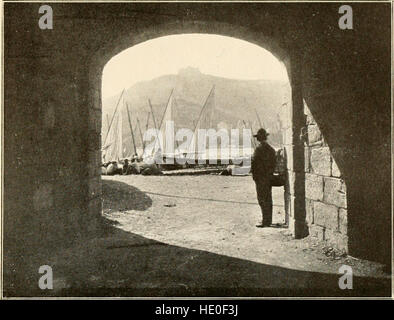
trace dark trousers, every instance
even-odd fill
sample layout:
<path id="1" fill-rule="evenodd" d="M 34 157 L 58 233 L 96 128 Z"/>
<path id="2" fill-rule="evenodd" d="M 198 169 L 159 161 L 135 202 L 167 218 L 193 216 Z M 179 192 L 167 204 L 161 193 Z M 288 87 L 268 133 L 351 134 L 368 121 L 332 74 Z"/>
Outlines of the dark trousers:
<path id="1" fill-rule="evenodd" d="M 258 202 L 261 208 L 262 216 L 262 224 L 264 225 L 268 225 L 272 224 L 272 212 L 273 208 L 272 199 L 272 188 L 271 184 L 270 179 L 265 179 L 261 181 L 255 181 L 256 185 L 257 196 Z"/>

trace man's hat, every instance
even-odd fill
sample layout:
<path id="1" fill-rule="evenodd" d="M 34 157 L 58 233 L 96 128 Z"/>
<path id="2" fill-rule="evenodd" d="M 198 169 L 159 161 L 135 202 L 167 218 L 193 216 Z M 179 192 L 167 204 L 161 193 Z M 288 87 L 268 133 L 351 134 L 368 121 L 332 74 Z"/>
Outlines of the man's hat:
<path id="1" fill-rule="evenodd" d="M 266 129 L 260 128 L 255 135 L 252 136 L 257 137 L 266 137 L 270 134 L 265 130 Z"/>

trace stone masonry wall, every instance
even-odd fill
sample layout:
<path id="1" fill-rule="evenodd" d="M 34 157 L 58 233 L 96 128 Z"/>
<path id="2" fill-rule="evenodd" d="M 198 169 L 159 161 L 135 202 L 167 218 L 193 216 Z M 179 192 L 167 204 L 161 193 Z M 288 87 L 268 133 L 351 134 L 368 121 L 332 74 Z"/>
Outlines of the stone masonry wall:
<path id="1" fill-rule="evenodd" d="M 292 207 L 292 197 L 294 200 L 294 188 L 290 181 L 289 177 L 293 175 L 293 171 L 289 167 L 288 156 L 289 152 L 292 148 L 292 129 L 291 112 L 292 108 L 291 99 L 291 92 L 290 83 L 286 83 L 282 89 L 283 100 L 279 110 L 279 115 L 283 132 L 283 146 L 285 151 L 286 167 L 286 176 L 287 174 L 286 182 L 284 188 L 285 217 L 285 222 L 288 226 L 290 219 L 294 219 L 294 204 Z"/>
<path id="2" fill-rule="evenodd" d="M 347 207 L 346 184 L 325 140 L 308 107 L 304 101 L 304 111 L 306 118 L 306 126 L 303 132 L 303 137 L 305 156 L 305 200 L 306 222 L 310 235 L 324 241 L 336 248 L 348 252 L 347 223 Z"/>
<path id="3" fill-rule="evenodd" d="M 286 167 L 286 182 L 284 188 L 284 198 L 286 213 L 286 221 L 293 236 L 298 239 L 307 236 L 307 229 L 305 221 L 305 199 L 304 201 L 305 187 L 304 156 L 304 148 L 299 138 L 299 133 L 305 124 L 304 122 L 302 98 L 300 86 L 301 83 L 299 75 L 301 65 L 299 62 L 301 57 L 293 56 L 291 62 L 283 61 L 287 67 L 290 82 L 282 87 L 283 99 L 279 114 L 282 122 L 283 134 L 283 142 Z"/>
<path id="4" fill-rule="evenodd" d="M 291 99 L 282 107 L 288 122 L 284 127 L 288 174 L 288 182 L 285 188 L 289 227 L 297 238 L 302 237 L 306 228 L 309 233 L 345 249 L 347 244 L 350 255 L 391 263 L 391 193 L 390 70 L 391 4 L 352 4 L 358 26 L 353 30 L 338 30 L 338 3 L 309 4 L 283 7 L 280 3 L 211 4 L 177 3 L 172 4 L 124 3 L 111 4 L 51 3 L 54 14 L 54 30 L 40 30 L 38 24 L 40 3 L 7 2 L 4 6 L 4 216 L 4 257 L 9 258 L 7 272 L 11 273 L 22 294 L 27 278 L 36 279 L 36 268 L 30 268 L 30 258 L 46 244 L 56 247 L 84 238 L 96 226 L 101 214 L 99 161 L 101 112 L 100 91 L 102 69 L 110 58 L 125 49 L 144 41 L 166 35 L 182 33 L 211 33 L 243 39 L 265 48 L 290 67 Z M 307 144 L 302 143 L 299 138 L 301 128 L 305 126 L 302 102 L 304 98 L 315 120 L 307 116 Z"/>

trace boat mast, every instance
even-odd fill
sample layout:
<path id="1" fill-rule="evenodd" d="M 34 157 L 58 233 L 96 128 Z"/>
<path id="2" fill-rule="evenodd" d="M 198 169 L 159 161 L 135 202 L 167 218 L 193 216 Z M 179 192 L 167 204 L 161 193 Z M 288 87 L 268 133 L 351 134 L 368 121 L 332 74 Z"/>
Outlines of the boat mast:
<path id="1" fill-rule="evenodd" d="M 202 116 L 203 112 L 207 105 L 207 103 L 215 87 L 215 86 L 214 84 L 210 91 L 208 96 L 207 97 L 201 110 L 195 126 L 194 131 L 196 130 Z"/>
<path id="2" fill-rule="evenodd" d="M 171 92 L 167 101 L 167 103 L 162 117 L 159 129 L 160 130 L 162 126 L 166 112 L 168 108 L 169 103 L 174 90 L 174 87 L 171 91 Z"/>
<path id="3" fill-rule="evenodd" d="M 128 118 L 129 125 L 131 133 L 132 139 L 133 144 L 134 154 L 137 154 L 136 146 L 135 141 L 133 130 L 132 126 L 129 112 L 128 104 L 126 101 L 126 107 Z"/>
<path id="4" fill-rule="evenodd" d="M 150 99 L 148 99 L 149 104 L 151 111 L 153 121 L 155 129 L 156 129 L 157 137 L 158 142 L 159 140 L 159 148 L 161 148 L 160 143 L 160 142 L 157 130 L 158 130 L 157 127 L 156 121 L 155 118 L 153 111 L 153 109 Z"/>
<path id="5" fill-rule="evenodd" d="M 107 140 L 109 132 L 111 127 L 117 110 L 122 97 L 124 93 L 125 89 L 123 89 L 116 105 L 115 110 L 113 114 L 112 118 L 107 131 L 106 137 L 104 141 L 104 142 L 103 146 L 104 145 L 106 144 L 106 140 Z"/>
<path id="6" fill-rule="evenodd" d="M 253 130 L 251 126 L 251 124 L 249 129 L 251 130 L 252 137 L 251 141 L 252 139 L 252 143 L 254 150 L 256 147 L 256 146 L 255 142 L 253 138 Z M 247 129 L 248 127 L 245 121 L 246 120 L 243 120 L 244 128 Z"/>
<path id="7" fill-rule="evenodd" d="M 256 109 L 254 109 L 255 111 L 256 116 L 258 120 L 260 128 L 264 128 L 264 127 L 258 114 Z"/>
<path id="8" fill-rule="evenodd" d="M 205 109 L 207 105 L 207 103 L 209 99 L 212 94 L 213 90 L 214 92 L 215 85 L 213 85 L 207 97 L 201 110 L 198 118 L 194 128 L 193 134 L 193 138 L 195 137 L 195 132 L 200 121 L 202 116 L 203 112 Z M 193 139 L 192 140 L 188 146 L 188 150 L 190 147 L 191 142 L 192 144 Z"/>
<path id="9" fill-rule="evenodd" d="M 141 128 L 139 119 L 138 118 L 137 116 L 136 118 L 137 124 L 140 135 L 141 141 L 141 143 L 142 147 L 144 143 L 143 136 Z"/>
<path id="10" fill-rule="evenodd" d="M 110 128 L 110 122 L 108 113 L 107 112 L 106 116 L 107 130 Z M 106 138 L 106 136 L 104 140 L 105 142 Z M 107 134 L 108 136 L 108 133 Z"/>
<path id="11" fill-rule="evenodd" d="M 145 128 L 145 133 L 148 129 L 149 125 L 150 115 L 152 113 L 148 112 L 147 120 Z M 145 147 L 145 141 L 143 141 L 143 147 L 142 145 L 143 151 L 144 153 Z"/>

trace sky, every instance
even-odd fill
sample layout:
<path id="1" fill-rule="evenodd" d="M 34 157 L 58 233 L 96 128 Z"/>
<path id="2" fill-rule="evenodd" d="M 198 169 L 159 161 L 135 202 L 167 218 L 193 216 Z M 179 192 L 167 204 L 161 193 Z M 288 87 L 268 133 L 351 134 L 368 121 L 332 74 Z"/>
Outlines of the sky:
<path id="1" fill-rule="evenodd" d="M 288 80 L 287 73 L 284 65 L 268 51 L 249 42 L 230 37 L 202 34 L 184 34 L 161 37 L 144 42 L 127 49 L 112 58 L 104 68 L 102 82 L 102 94 L 104 98 L 118 94 L 124 88 L 128 88 L 137 82 L 149 80 L 167 74 L 177 74 L 179 69 L 190 67 L 198 68 L 203 73 L 226 78 L 248 80 L 270 79 L 277 80 Z"/>

